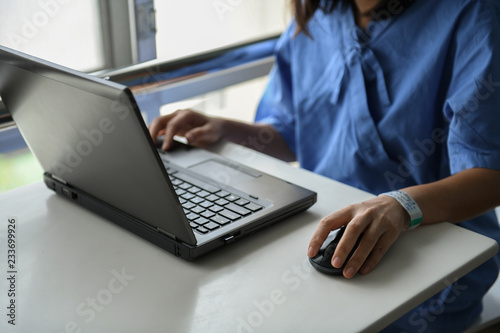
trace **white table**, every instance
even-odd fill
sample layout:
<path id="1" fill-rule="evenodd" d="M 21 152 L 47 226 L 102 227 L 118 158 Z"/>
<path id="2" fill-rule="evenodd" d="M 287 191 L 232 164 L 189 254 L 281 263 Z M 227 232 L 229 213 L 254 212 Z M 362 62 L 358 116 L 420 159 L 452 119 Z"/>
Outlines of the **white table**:
<path id="1" fill-rule="evenodd" d="M 403 235 L 371 274 L 350 280 L 323 275 L 313 270 L 306 258 L 307 243 L 321 217 L 348 204 L 370 198 L 369 194 L 234 145 L 224 144 L 214 149 L 219 153 L 311 189 L 318 193 L 318 202 L 306 212 L 190 263 L 181 260 L 106 220 L 56 195 L 40 182 L 0 194 L 0 309 L 0 332 L 326 332 L 335 328 L 337 332 L 377 331 L 494 255 L 497 250 L 496 241 L 447 223 L 419 228 Z M 17 247 L 16 326 L 7 324 L 8 280 L 2 277 L 7 274 L 7 223 L 9 217 L 16 217 Z"/>

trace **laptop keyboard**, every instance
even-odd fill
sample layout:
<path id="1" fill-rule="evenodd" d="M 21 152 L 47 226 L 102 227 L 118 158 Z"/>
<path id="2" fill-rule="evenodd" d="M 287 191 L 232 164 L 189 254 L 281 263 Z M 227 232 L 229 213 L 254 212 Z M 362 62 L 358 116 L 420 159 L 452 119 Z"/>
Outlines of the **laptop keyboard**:
<path id="1" fill-rule="evenodd" d="M 193 230 L 201 234 L 206 234 L 221 227 L 229 224 L 237 220 L 263 209 L 263 206 L 234 194 L 211 185 L 191 176 L 169 169 L 167 170 L 171 181 L 180 201 L 190 225 Z"/>

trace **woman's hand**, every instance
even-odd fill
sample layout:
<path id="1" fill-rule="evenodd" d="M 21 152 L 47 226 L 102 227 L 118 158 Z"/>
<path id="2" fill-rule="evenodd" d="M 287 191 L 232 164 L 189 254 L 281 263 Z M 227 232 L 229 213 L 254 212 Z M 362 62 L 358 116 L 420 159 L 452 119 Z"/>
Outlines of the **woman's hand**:
<path id="1" fill-rule="evenodd" d="M 157 117 L 151 122 L 148 128 L 155 144 L 157 137 L 164 135 L 162 149 L 167 150 L 172 146 L 173 138 L 176 135 L 185 137 L 190 145 L 198 147 L 206 147 L 219 141 L 223 136 L 223 120 L 218 118 L 209 117 L 188 109 L 183 110 L 178 110 L 168 115 Z"/>
<path id="2" fill-rule="evenodd" d="M 337 247 L 332 259 L 332 266 L 338 268 L 342 267 L 344 262 L 356 243 L 360 235 L 364 234 L 357 249 L 347 264 L 343 272 L 345 278 L 352 278 L 359 270 L 363 275 L 371 272 L 377 265 L 390 247 L 397 239 L 403 230 L 409 226 L 410 216 L 402 206 L 393 198 L 386 196 L 380 196 L 363 202 L 352 205 L 329 215 L 322 219 L 310 242 L 308 252 L 309 257 L 315 256 L 331 231 L 347 225 L 346 230 Z"/>
<path id="3" fill-rule="evenodd" d="M 148 127 L 151 136 L 155 144 L 158 136 L 164 135 L 162 150 L 168 150 L 171 146 L 175 135 L 181 136 L 185 137 L 190 145 L 202 148 L 206 148 L 222 139 L 248 147 L 277 158 L 287 161 L 295 161 L 295 155 L 291 150 L 281 135 L 273 126 L 263 123 L 250 124 L 234 120 L 221 118 L 209 117 L 191 110 L 178 110 L 171 114 L 155 118 Z"/>

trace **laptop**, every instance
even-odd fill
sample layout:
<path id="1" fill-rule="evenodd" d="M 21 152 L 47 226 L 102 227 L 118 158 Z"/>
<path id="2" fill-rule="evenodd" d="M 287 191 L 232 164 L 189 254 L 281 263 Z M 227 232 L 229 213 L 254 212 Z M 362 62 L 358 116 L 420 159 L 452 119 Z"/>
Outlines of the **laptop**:
<path id="1" fill-rule="evenodd" d="M 154 145 L 131 91 L 125 86 L 73 70 L 0 46 L 0 97 L 13 118 L 26 142 L 44 170 L 43 178 L 47 187 L 63 197 L 100 215 L 185 260 L 192 260 L 308 208 L 316 202 L 316 193 L 272 176 L 251 167 L 251 159 L 242 158 L 241 163 L 224 158 L 208 151 L 179 143 L 172 151 L 163 152 Z"/>

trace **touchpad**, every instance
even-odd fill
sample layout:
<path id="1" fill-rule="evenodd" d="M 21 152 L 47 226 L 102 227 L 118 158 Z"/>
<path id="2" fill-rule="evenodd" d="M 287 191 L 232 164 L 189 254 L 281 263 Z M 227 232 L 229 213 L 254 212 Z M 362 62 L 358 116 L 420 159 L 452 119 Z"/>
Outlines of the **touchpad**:
<path id="1" fill-rule="evenodd" d="M 210 159 L 189 167 L 192 170 L 204 176 L 212 179 L 223 184 L 233 186 L 240 183 L 250 181 L 261 176 L 261 174 L 253 170 L 248 169 L 241 166 L 224 161 Z"/>

